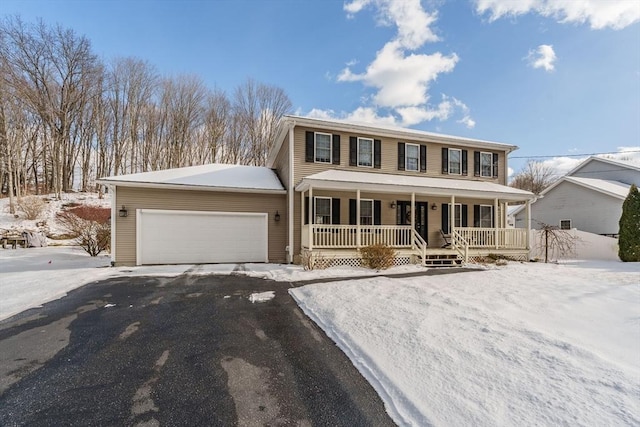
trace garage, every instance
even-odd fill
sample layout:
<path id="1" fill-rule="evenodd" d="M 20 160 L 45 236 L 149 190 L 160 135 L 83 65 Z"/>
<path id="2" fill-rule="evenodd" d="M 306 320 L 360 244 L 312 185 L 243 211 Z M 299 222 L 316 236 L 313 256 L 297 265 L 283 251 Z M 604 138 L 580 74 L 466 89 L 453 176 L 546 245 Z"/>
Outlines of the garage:
<path id="1" fill-rule="evenodd" d="M 136 231 L 137 265 L 156 264 L 268 262 L 268 213 L 215 212 L 145 209 L 138 209 L 136 213 Z"/>

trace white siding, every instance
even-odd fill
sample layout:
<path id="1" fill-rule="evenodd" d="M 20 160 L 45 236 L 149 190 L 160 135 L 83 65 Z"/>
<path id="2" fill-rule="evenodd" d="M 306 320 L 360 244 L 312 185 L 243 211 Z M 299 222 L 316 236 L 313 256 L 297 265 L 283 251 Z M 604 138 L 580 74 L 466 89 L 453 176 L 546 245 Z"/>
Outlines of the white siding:
<path id="1" fill-rule="evenodd" d="M 619 229 L 618 222 L 622 212 L 622 200 L 586 188 L 566 181 L 561 183 L 540 199 L 531 205 L 532 228 L 540 228 L 540 223 L 558 226 L 560 220 L 571 219 L 573 228 L 597 234 L 617 234 Z M 526 213 L 522 210 L 516 217 L 515 227 L 526 228 L 525 219 Z"/>

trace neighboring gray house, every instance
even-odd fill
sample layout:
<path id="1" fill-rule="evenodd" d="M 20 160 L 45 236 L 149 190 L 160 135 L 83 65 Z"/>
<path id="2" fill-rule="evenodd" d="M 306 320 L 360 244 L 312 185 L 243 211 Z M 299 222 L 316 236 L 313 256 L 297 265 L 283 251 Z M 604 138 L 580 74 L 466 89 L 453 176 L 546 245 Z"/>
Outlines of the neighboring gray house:
<path id="1" fill-rule="evenodd" d="M 632 184 L 640 185 L 640 164 L 597 157 L 590 157 L 542 192 L 537 200 L 531 204 L 531 228 L 540 228 L 540 224 L 554 225 L 564 229 L 576 229 L 596 234 L 617 236 L 619 227 L 618 222 L 622 212 L 622 205 Z M 515 218 L 515 228 L 523 228 L 527 227 L 525 207 L 521 206 L 510 213 Z"/>

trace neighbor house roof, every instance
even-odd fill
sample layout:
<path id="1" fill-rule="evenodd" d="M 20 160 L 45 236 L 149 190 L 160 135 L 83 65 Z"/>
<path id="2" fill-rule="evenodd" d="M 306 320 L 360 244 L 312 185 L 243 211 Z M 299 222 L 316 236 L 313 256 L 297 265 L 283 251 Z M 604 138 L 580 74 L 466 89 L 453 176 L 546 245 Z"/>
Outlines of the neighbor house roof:
<path id="1" fill-rule="evenodd" d="M 489 141 L 435 133 L 395 126 L 366 123 L 335 119 L 323 119 L 289 115 L 284 115 L 279 123 L 279 127 L 274 145 L 267 162 L 268 167 L 272 165 L 281 146 L 288 130 L 294 126 L 302 126 L 331 131 L 339 131 L 386 137 L 416 141 L 432 142 L 504 151 L 508 153 L 517 149 L 517 146 L 503 143 Z"/>
<path id="2" fill-rule="evenodd" d="M 628 196 L 630 185 L 616 181 L 591 178 L 586 178 L 569 176 L 565 176 L 557 181 L 540 193 L 541 198 L 563 182 L 567 182 L 587 188 L 594 191 L 599 192 L 618 199 L 623 200 Z M 509 215 L 515 215 L 524 209 L 524 206 L 519 206 L 518 208 L 513 210 Z"/>
<path id="3" fill-rule="evenodd" d="M 254 192 L 285 193 L 285 189 L 274 171 L 266 167 L 220 164 L 206 164 L 208 165 L 195 166 L 140 173 L 102 178 L 96 182 L 105 185 L 110 185 L 153 188 L 165 188 L 188 189 L 215 191 L 231 191 Z"/>
<path id="4" fill-rule="evenodd" d="M 339 170 L 329 170 L 304 177 L 296 187 L 296 191 L 305 191 L 310 187 L 337 190 L 362 190 L 376 192 L 396 193 L 400 192 L 411 193 L 411 192 L 449 197 L 453 194 L 457 196 L 466 197 L 498 198 L 504 200 L 519 201 L 530 200 L 535 197 L 534 193 L 490 182 L 481 181 L 413 176 Z"/>
<path id="5" fill-rule="evenodd" d="M 618 160 L 600 157 L 595 156 L 591 156 L 586 160 L 582 162 L 565 175 L 570 176 L 588 164 L 595 161 L 623 167 L 624 168 L 633 170 L 640 171 L 640 164 L 629 161 Z"/>

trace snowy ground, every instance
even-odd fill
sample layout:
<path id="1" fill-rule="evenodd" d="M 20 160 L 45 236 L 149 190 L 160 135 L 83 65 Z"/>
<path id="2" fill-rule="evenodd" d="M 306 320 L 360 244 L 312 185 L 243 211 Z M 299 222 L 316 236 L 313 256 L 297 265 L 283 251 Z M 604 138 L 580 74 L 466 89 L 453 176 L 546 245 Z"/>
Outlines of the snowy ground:
<path id="1" fill-rule="evenodd" d="M 64 193 L 59 201 L 52 195 L 38 196 L 46 203 L 42 213 L 36 220 L 28 220 L 23 213 L 18 210 L 15 215 L 9 213 L 9 198 L 0 198 L 0 233 L 19 234 L 25 231 L 37 232 L 39 231 L 49 236 L 55 236 L 67 233 L 60 225 L 56 219 L 56 215 L 63 210 L 63 206 L 71 204 L 80 204 L 103 207 L 110 207 L 110 194 L 105 194 L 101 197 L 96 193 Z M 65 245 L 72 244 L 68 241 L 61 241 L 49 239 L 49 245 Z"/>
<path id="2" fill-rule="evenodd" d="M 558 265 L 512 263 L 475 272 L 405 278 L 376 277 L 310 285 L 290 290 L 302 308 L 341 347 L 385 401 L 387 411 L 399 425 L 473 426 L 580 425 L 640 425 L 640 264 L 615 262 L 567 262 Z M 243 274 L 283 281 L 370 275 L 372 270 L 341 268 L 304 272 L 300 267 L 269 264 L 246 264 L 246 271 L 237 271 L 235 264 L 132 267 L 109 267 L 109 256 L 91 258 L 76 247 L 49 247 L 0 251 L 0 320 L 63 295 L 71 289 L 98 280 L 125 275 L 151 275 L 174 276 L 182 274 Z M 264 290 L 251 296 L 256 303 L 270 299 L 270 290 L 266 281 Z M 419 271 L 420 267 L 406 266 L 391 270 L 396 273 Z"/>
<path id="3" fill-rule="evenodd" d="M 399 425 L 426 426 L 496 426 L 584 425 L 597 426 L 640 425 L 640 264 L 615 262 L 568 262 L 560 265 L 514 263 L 485 271 L 404 279 L 379 278 L 309 285 L 289 291 L 307 314 L 341 347 L 384 400 L 389 413 Z"/>

